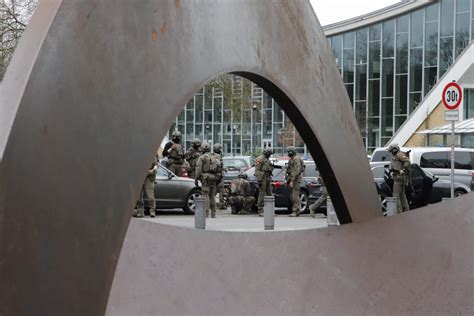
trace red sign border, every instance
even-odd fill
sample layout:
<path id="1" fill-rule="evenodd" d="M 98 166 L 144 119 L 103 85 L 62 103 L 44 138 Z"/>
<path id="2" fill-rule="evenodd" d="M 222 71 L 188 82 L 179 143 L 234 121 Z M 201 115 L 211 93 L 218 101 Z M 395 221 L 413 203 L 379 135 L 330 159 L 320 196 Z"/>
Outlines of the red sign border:
<path id="1" fill-rule="evenodd" d="M 442 101 L 445 107 L 449 110 L 454 110 L 458 108 L 462 101 L 462 89 L 460 85 L 456 82 L 449 82 L 451 83 L 447 84 L 443 90 L 442 99 Z M 459 99 L 455 105 L 453 106 L 451 106 L 447 105 L 445 98 L 447 90 L 451 87 L 453 87 L 453 86 L 457 88 L 458 89 L 460 94 Z"/>

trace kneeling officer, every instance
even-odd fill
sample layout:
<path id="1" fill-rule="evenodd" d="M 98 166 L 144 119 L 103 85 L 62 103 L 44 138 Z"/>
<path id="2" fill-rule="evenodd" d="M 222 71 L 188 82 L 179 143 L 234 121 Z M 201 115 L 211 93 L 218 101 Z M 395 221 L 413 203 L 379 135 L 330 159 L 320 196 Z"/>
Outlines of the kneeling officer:
<path id="1" fill-rule="evenodd" d="M 238 213 L 243 215 L 250 214 L 250 208 L 256 201 L 255 197 L 251 196 L 250 184 L 247 180 L 247 174 L 242 172 L 238 174 L 238 178 L 233 180 L 231 184 L 231 195 L 230 199 L 232 214 L 236 214 Z"/>

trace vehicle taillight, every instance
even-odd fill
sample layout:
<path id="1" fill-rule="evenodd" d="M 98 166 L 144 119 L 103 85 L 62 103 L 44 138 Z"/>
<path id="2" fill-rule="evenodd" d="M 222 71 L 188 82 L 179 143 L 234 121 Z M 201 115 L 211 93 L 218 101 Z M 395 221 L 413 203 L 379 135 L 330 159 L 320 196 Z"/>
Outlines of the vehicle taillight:
<path id="1" fill-rule="evenodd" d="M 314 188 L 322 186 L 321 185 L 321 184 L 314 182 L 310 182 L 309 185 L 309 187 Z"/>
<path id="2" fill-rule="evenodd" d="M 283 185 L 283 183 L 279 181 L 274 181 L 273 183 L 272 181 L 272 187 L 273 185 L 276 189 L 277 188 Z"/>

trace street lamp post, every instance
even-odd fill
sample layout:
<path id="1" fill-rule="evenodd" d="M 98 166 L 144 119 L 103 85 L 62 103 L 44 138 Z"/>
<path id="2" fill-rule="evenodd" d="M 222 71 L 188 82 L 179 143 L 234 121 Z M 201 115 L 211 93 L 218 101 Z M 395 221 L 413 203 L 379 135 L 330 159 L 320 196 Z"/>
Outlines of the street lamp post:
<path id="1" fill-rule="evenodd" d="M 252 108 L 253 112 L 252 119 L 253 126 L 252 127 L 252 151 L 254 156 L 256 156 L 256 133 L 257 135 L 256 126 L 256 118 L 257 102 L 258 102 L 257 100 L 253 100 L 252 103 Z"/>

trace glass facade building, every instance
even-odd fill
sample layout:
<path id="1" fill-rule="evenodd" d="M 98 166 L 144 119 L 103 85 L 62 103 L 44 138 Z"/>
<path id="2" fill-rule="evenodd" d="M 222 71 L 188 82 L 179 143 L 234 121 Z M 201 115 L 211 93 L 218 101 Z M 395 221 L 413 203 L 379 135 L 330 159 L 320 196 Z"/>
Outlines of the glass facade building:
<path id="1" fill-rule="evenodd" d="M 333 33 L 328 39 L 358 122 L 363 140 L 369 152 L 376 148 L 386 144 L 467 46 L 474 37 L 474 0 L 442 0 L 402 13 L 371 24 L 359 27 L 347 28 L 339 33 Z M 200 90 L 185 107 L 172 127 L 181 131 L 187 146 L 194 137 L 199 138 L 210 143 L 222 142 L 225 153 L 237 155 L 249 153 L 255 149 L 271 146 L 278 152 L 283 153 L 285 146 L 296 145 L 301 152 L 305 152 L 305 146 L 294 128 L 278 105 L 259 86 L 239 77 L 234 77 L 232 84 L 232 97 L 225 97 L 223 92 L 208 84 Z M 249 90 L 250 103 L 243 102 L 235 108 L 236 100 L 243 98 L 245 89 Z M 466 112 L 469 118 L 472 114 L 472 102 L 468 100 Z M 465 91 L 468 96 L 473 92 Z"/>
<path id="2" fill-rule="evenodd" d="M 329 41 L 356 116 L 359 123 L 362 136 L 369 151 L 386 144 L 442 76 L 472 40 L 474 31 L 473 12 L 474 0 L 441 0 L 434 3 L 415 10 L 377 23 L 330 36 Z"/>

